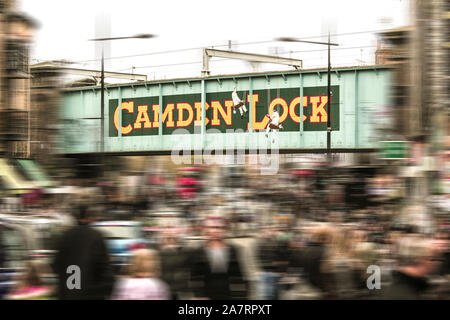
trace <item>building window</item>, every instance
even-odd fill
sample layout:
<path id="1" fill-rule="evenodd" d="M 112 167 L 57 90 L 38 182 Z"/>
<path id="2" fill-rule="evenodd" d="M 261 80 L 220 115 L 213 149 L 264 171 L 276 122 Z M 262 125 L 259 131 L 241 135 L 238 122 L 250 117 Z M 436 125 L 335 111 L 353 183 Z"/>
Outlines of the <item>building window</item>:
<path id="1" fill-rule="evenodd" d="M 7 125 L 4 131 L 6 132 L 7 136 L 7 140 L 12 141 L 24 141 L 28 140 L 28 112 L 24 111 L 16 110 L 12 110 L 10 109 L 6 111 L 5 118 L 7 121 Z"/>
<path id="2" fill-rule="evenodd" d="M 9 43 L 7 46 L 6 68 L 9 74 L 15 75 L 20 74 L 28 74 L 29 57 L 29 53 L 28 46 L 23 43 Z"/>

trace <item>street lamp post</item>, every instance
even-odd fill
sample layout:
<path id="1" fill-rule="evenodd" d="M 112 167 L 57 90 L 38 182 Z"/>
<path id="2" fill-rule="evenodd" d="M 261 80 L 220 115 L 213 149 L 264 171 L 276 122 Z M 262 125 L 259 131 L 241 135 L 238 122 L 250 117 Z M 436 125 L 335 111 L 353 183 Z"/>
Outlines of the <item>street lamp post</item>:
<path id="1" fill-rule="evenodd" d="M 331 107 L 331 103 L 330 99 L 331 95 L 331 53 L 330 46 L 338 46 L 339 44 L 330 42 L 330 34 L 328 34 L 328 42 L 324 42 L 308 41 L 294 38 L 284 37 L 275 39 L 278 41 L 289 42 L 309 43 L 314 44 L 327 45 L 328 49 L 328 60 L 327 83 L 327 97 L 328 105 L 327 110 L 328 114 L 327 119 L 327 158 L 329 163 L 331 163 Z"/>
<path id="2" fill-rule="evenodd" d="M 101 70 L 101 118 L 100 116 L 101 122 L 101 127 L 100 129 L 101 143 L 100 149 L 102 156 L 104 152 L 104 77 L 104 51 L 102 46 Z M 117 37 L 99 38 L 93 39 L 89 39 L 89 41 L 110 41 L 114 40 L 133 39 L 147 39 L 151 38 L 156 37 L 156 35 L 150 34 L 138 34 L 133 36 Z"/>
<path id="3" fill-rule="evenodd" d="M 330 101 L 331 95 L 331 62 L 330 55 L 331 57 L 330 50 L 330 34 L 328 34 L 328 60 L 327 81 L 327 101 L 328 105 L 327 128 L 327 158 L 329 163 L 331 163 L 331 99 Z"/>

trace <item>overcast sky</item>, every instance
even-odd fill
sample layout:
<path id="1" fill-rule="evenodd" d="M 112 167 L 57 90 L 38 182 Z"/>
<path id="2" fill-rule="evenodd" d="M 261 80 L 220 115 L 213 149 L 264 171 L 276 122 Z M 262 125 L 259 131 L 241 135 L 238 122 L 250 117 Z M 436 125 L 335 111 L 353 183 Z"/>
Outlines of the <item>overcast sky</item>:
<path id="1" fill-rule="evenodd" d="M 213 46 L 219 49 L 227 49 L 228 40 L 232 40 L 232 50 L 268 54 L 277 52 L 283 56 L 302 59 L 306 68 L 326 65 L 326 48 L 322 46 L 291 43 L 270 42 L 274 37 L 291 36 L 313 40 L 325 40 L 319 36 L 325 33 L 329 21 L 333 32 L 341 34 L 331 40 L 339 42 L 340 46 L 332 51 L 332 64 L 336 66 L 370 64 L 374 63 L 374 52 L 376 48 L 376 38 L 373 32 L 351 34 L 347 33 L 377 30 L 406 25 L 408 21 L 409 1 L 405 0 L 296 0 L 260 0 L 256 1 L 232 0 L 224 1 L 184 0 L 142 1 L 134 0 L 121 1 L 113 0 L 21 0 L 20 8 L 40 22 L 40 27 L 37 31 L 32 53 L 33 62 L 58 59 L 80 62 L 77 67 L 96 69 L 100 67 L 99 56 L 98 48 L 89 39 L 101 36 L 125 36 L 143 33 L 157 34 L 158 38 L 141 40 L 120 40 L 111 42 L 107 55 L 112 58 L 180 49 Z M 201 49 L 176 52 L 107 60 L 107 69 L 112 71 L 133 72 L 147 74 L 151 78 L 173 78 L 201 75 Z M 246 62 L 212 59 L 211 74 L 222 74 L 285 68 L 275 65 L 252 66 Z M 250 45 L 245 43 L 263 41 L 263 43 Z M 108 17 L 110 21 L 110 32 L 108 33 Z"/>

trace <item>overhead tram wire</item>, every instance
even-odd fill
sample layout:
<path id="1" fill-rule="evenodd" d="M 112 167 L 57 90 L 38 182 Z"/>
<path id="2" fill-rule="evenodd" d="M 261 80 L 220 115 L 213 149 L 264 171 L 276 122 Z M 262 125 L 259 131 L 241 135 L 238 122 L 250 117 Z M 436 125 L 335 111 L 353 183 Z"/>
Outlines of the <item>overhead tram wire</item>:
<path id="1" fill-rule="evenodd" d="M 190 62 L 185 62 L 166 64 L 157 65 L 143 66 L 135 66 L 134 69 L 140 69 L 155 68 L 173 66 L 186 65 L 199 64 L 203 62 L 204 61 L 188 61 Z M 373 48 L 377 47 L 374 45 L 370 45 L 372 46 L 363 46 L 347 47 L 343 47 L 335 48 L 332 50 L 349 50 L 354 49 L 369 48 Z M 316 49 L 312 50 L 308 50 L 292 51 L 290 53 L 314 52 L 325 51 L 327 51 L 327 49 Z M 215 62 L 222 61 L 229 61 L 229 59 L 223 58 L 218 58 L 214 60 Z M 116 72 L 120 72 L 125 71 L 130 69 L 131 68 L 128 68 L 124 69 L 116 70 Z M 288 53 L 290 52 L 285 52 Z"/>
<path id="2" fill-rule="evenodd" d="M 219 44 L 217 45 L 212 45 L 197 47 L 185 48 L 177 49 L 146 53 L 130 55 L 113 57 L 104 57 L 105 61 L 108 60 L 121 59 L 137 57 L 153 55 L 165 54 L 170 53 L 175 53 L 187 51 L 197 50 L 205 48 L 218 47 L 228 47 L 228 44 Z M 342 33 L 331 34 L 330 36 L 346 36 L 360 34 L 373 33 L 383 31 L 386 29 L 381 29 L 379 30 L 375 30 L 354 32 Z M 263 41 L 259 41 L 239 43 L 236 45 L 247 45 L 277 42 L 276 40 L 265 40 Z M 76 64 L 80 64 L 88 62 L 93 62 L 100 61 L 100 59 L 92 59 L 88 60 L 73 61 Z M 301 37 L 301 39 L 311 39 L 323 37 L 328 35 L 318 35 L 316 36 L 309 36 Z"/>

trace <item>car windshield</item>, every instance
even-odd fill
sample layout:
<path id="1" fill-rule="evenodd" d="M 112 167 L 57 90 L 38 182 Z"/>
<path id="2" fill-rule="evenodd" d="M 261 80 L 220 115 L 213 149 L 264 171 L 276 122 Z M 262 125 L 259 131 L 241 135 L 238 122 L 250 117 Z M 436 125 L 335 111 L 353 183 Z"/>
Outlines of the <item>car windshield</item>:
<path id="1" fill-rule="evenodd" d="M 103 233 L 105 238 L 108 239 L 120 239 L 137 238 L 138 236 L 137 227 L 135 226 L 113 225 L 105 225 L 101 226 L 95 226 L 95 228 Z"/>

